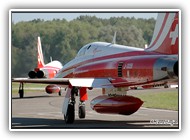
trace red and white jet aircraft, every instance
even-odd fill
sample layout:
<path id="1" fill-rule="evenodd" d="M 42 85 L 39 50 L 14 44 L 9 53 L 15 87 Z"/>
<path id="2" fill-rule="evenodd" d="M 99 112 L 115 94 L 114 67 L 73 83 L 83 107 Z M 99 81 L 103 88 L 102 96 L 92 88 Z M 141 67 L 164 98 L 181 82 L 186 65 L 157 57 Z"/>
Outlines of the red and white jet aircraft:
<path id="1" fill-rule="evenodd" d="M 38 54 L 37 59 L 38 63 L 37 61 L 37 67 L 33 70 L 28 73 L 28 75 L 30 79 L 37 78 L 53 78 L 63 66 L 62 66 L 61 62 L 60 62 L 56 60 L 52 61 L 46 64 L 45 65 L 42 51 L 41 41 L 40 37 L 38 37 L 37 46 L 37 52 Z M 50 85 L 46 87 L 46 91 L 47 93 L 51 93 L 56 92 L 60 94 L 59 91 L 60 91 L 59 87 L 55 85 Z M 21 98 L 24 96 L 23 86 L 23 82 L 21 82 L 20 85 L 19 94 Z M 57 90 L 58 88 L 59 90 Z M 54 89 L 56 90 L 53 90 Z"/>
<path id="2" fill-rule="evenodd" d="M 102 88 L 103 95 L 95 98 L 91 101 L 91 105 L 92 109 L 100 113 L 107 113 L 129 115 L 137 111 L 143 103 L 140 99 L 126 94 L 129 87 L 147 85 L 158 82 L 171 81 L 178 81 L 178 45 L 179 47 L 178 38 L 179 35 L 178 30 L 179 26 L 178 17 L 179 12 L 169 12 L 165 13 L 159 13 L 158 15 L 152 40 L 148 48 L 144 49 L 103 42 L 96 42 L 90 43 L 82 47 L 75 58 L 62 67 L 62 68 L 53 79 L 23 79 L 21 78 L 13 79 L 13 82 L 21 82 L 40 83 L 64 85 L 68 86 L 63 105 L 63 112 L 66 123 L 73 123 L 75 119 L 75 96 L 79 94 L 79 118 L 85 118 L 85 102 L 88 98 L 87 89 Z"/>
<path id="3" fill-rule="evenodd" d="M 38 37 L 37 48 L 38 52 L 38 56 L 37 58 L 38 62 L 37 64 L 37 68 L 34 69 L 34 71 L 30 71 L 28 74 L 29 77 L 32 78 L 53 78 L 58 72 L 62 67 L 62 66 L 61 62 L 54 60 L 56 61 L 52 61 L 47 64 L 44 63 L 44 60 L 42 50 L 40 37 Z"/>

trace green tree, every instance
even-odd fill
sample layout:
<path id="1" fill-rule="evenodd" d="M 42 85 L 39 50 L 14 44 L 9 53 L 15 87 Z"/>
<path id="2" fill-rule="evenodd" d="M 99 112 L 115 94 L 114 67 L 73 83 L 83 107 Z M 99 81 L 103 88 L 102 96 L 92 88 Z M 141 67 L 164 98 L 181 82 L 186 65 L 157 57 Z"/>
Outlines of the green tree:
<path id="1" fill-rule="evenodd" d="M 11 28 L 11 38 L 12 40 L 11 57 L 12 65 L 11 63 L 12 76 L 16 77 L 19 76 L 27 76 L 28 72 L 36 67 L 37 63 L 37 37 L 40 36 L 41 40 L 45 63 L 48 63 L 50 56 L 55 60 L 59 60 L 64 64 L 74 58 L 81 47 L 88 43 L 97 41 L 108 42 L 112 43 L 114 33 L 117 32 L 116 44 L 139 47 L 144 47 L 145 44 L 149 44 L 151 40 L 155 23 L 155 21 L 153 18 L 149 19 L 140 19 L 120 17 L 112 17 L 109 19 L 104 19 L 98 18 L 94 16 L 89 16 L 81 16 L 71 21 L 68 21 L 64 19 L 54 19 L 51 21 L 45 21 L 40 19 L 36 19 L 31 21 L 26 22 L 12 23 Z"/>

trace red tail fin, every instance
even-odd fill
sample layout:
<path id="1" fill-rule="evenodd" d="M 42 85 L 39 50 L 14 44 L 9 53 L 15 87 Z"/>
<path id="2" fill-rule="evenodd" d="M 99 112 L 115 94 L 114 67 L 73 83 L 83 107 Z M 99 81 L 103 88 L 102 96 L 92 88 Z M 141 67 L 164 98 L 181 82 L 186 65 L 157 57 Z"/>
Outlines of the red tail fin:
<path id="1" fill-rule="evenodd" d="M 36 67 L 40 68 L 44 67 L 45 64 L 44 63 L 43 55 L 42 50 L 40 37 L 38 37 L 37 47 L 38 51 L 38 66 Z"/>
<path id="2" fill-rule="evenodd" d="M 178 40 L 179 34 L 179 27 L 178 16 L 178 12 L 173 12 L 171 13 L 159 13 L 157 19 L 156 23 L 152 40 L 149 46 L 145 51 L 152 51 L 164 54 L 178 54 L 178 50 L 179 44 Z"/>

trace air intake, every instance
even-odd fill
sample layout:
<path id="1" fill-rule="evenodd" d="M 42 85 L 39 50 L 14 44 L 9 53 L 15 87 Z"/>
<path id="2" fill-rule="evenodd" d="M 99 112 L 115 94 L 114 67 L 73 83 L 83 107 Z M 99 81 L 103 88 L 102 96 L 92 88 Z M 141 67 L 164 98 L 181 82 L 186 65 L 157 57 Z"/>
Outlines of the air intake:
<path id="1" fill-rule="evenodd" d="M 122 77 L 123 76 L 122 73 L 123 62 L 119 62 L 118 67 L 118 77 Z"/>

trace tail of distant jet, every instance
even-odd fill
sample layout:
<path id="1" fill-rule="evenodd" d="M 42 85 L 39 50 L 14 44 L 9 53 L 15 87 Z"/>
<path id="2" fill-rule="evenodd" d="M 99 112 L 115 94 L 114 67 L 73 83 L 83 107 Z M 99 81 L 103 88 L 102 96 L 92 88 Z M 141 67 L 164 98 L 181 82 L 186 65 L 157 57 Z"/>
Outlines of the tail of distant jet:
<path id="1" fill-rule="evenodd" d="M 159 13 L 157 19 L 155 26 L 154 32 L 153 35 L 152 40 L 149 46 L 145 51 L 151 51 L 160 53 L 165 54 L 178 54 L 178 50 L 179 44 L 178 40 L 179 34 L 179 26 L 178 17 L 178 13 L 175 12 L 171 13 Z"/>
<path id="2" fill-rule="evenodd" d="M 41 68 L 44 67 L 45 63 L 44 65 L 44 60 L 42 50 L 40 37 L 38 37 L 37 47 L 38 51 L 38 61 L 37 68 Z"/>
<path id="3" fill-rule="evenodd" d="M 31 78 L 53 78 L 56 74 L 62 67 L 62 66 L 61 62 L 54 60 L 56 61 L 52 61 L 52 57 L 51 59 L 51 62 L 50 62 L 46 64 L 45 65 L 42 51 L 42 49 L 40 37 L 38 37 L 37 46 L 37 60 L 38 58 L 37 66 L 36 68 L 28 73 L 28 76 Z"/>

